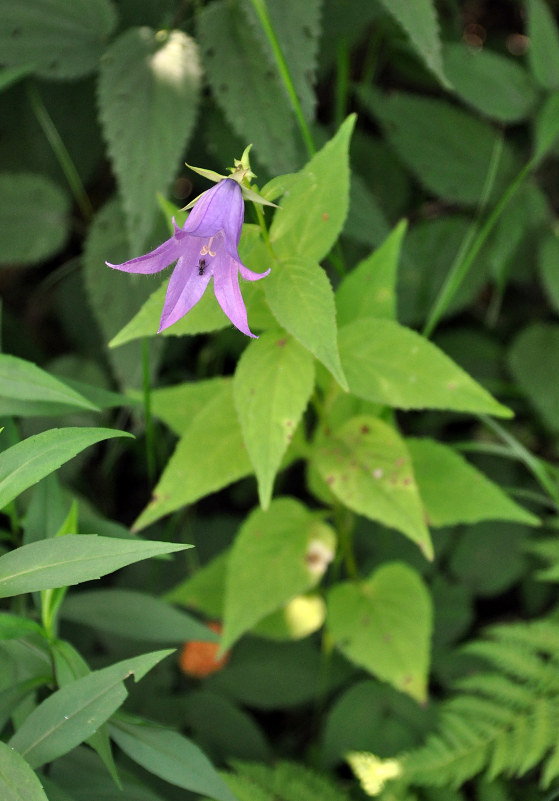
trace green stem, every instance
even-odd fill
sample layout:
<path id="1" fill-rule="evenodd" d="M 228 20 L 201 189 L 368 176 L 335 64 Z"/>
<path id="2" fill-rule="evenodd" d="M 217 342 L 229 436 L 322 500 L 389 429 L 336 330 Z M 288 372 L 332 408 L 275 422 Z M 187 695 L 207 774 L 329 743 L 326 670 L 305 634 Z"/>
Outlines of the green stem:
<path id="1" fill-rule="evenodd" d="M 93 208 L 77 170 L 67 149 L 35 85 L 28 82 L 27 92 L 30 103 L 36 117 L 63 171 L 77 204 L 86 220 L 90 219 L 93 214 Z"/>
<path id="2" fill-rule="evenodd" d="M 149 364 L 149 341 L 145 336 L 142 340 L 142 358 L 143 380 L 143 394 L 145 427 L 146 457 L 148 476 L 151 485 L 153 485 L 155 478 L 154 432 L 153 427 L 153 421 L 151 411 L 151 394 Z"/>
<path id="3" fill-rule="evenodd" d="M 311 158 L 316 152 L 313 140 L 306 120 L 304 116 L 300 102 L 286 62 L 271 22 L 266 5 L 265 0 L 250 0 L 257 15 L 273 52 L 278 68 L 280 75 L 286 89 L 308 153 Z"/>
<path id="4" fill-rule="evenodd" d="M 533 159 L 522 169 L 505 191 L 482 226 L 477 223 L 470 230 L 452 265 L 439 294 L 436 299 L 423 331 L 424 336 L 430 337 L 455 294 L 465 278 L 482 248 L 508 204 L 534 166 Z M 480 209 L 485 205 L 485 198 L 493 184 L 502 148 L 502 141 L 500 138 L 495 146 L 483 194 Z"/>

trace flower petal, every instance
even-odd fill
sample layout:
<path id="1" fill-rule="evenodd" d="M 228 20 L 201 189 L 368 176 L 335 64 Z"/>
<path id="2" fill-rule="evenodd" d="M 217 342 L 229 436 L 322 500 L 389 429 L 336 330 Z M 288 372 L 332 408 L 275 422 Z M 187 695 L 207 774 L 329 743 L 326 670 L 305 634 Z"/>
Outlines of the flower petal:
<path id="1" fill-rule="evenodd" d="M 208 237 L 215 235 L 218 231 L 223 230 L 227 248 L 232 247 L 235 255 L 240 237 L 244 215 L 244 204 L 241 189 L 237 182 L 231 179 L 225 179 L 204 193 L 199 199 L 186 221 L 183 231 L 195 236 Z"/>
<path id="2" fill-rule="evenodd" d="M 231 258 L 228 254 L 223 251 L 216 256 L 214 263 L 214 291 L 219 304 L 224 312 L 231 321 L 240 331 L 248 336 L 257 338 L 249 329 L 245 305 L 240 291 L 238 279 L 238 271 L 240 263 Z"/>
<path id="3" fill-rule="evenodd" d="M 198 266 L 199 258 L 198 252 L 199 242 L 195 239 L 187 244 L 187 252 L 179 259 L 170 279 L 159 326 L 158 333 L 175 323 L 189 311 L 201 298 L 207 286 L 212 274 L 209 264 L 201 276 Z"/>
<path id="4" fill-rule="evenodd" d="M 177 237 L 173 236 L 151 252 L 142 256 L 132 259 L 121 264 L 114 264 L 105 262 L 109 267 L 123 271 L 134 273 L 146 274 L 150 274 L 158 272 L 164 269 L 180 257 L 183 246 Z"/>
<path id="5" fill-rule="evenodd" d="M 259 280 L 265 277 L 270 273 L 271 269 L 270 268 L 262 273 L 257 273 L 252 271 L 240 262 L 238 264 L 241 275 L 243 279 L 251 281 Z"/>

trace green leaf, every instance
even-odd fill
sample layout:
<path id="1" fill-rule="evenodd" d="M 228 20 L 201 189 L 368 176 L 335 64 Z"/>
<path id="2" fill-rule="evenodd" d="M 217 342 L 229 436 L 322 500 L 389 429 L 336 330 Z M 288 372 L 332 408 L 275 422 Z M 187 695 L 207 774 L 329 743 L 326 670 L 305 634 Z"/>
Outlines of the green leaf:
<path id="1" fill-rule="evenodd" d="M 165 387 L 154 390 L 151 395 L 152 411 L 154 415 L 164 421 L 176 434 L 181 435 L 187 431 L 191 424 L 194 417 L 200 412 L 212 401 L 214 397 L 226 391 L 231 379 L 223 377 L 216 377 L 210 379 L 193 381 L 173 386 Z"/>
<path id="2" fill-rule="evenodd" d="M 158 555 L 171 553 L 193 547 L 188 545 L 97 536 L 92 534 L 68 536 L 33 542 L 0 556 L 0 597 L 4 597 L 75 584 L 96 579 L 135 562 Z"/>
<path id="3" fill-rule="evenodd" d="M 438 20 L 434 0 L 415 0 L 411 3 L 406 0 L 381 0 L 382 6 L 393 16 L 406 32 L 413 46 L 426 65 L 445 88 L 451 88 L 452 77 L 445 74 L 442 56 Z"/>
<path id="4" fill-rule="evenodd" d="M 274 479 L 286 450 L 298 426 L 314 387 L 314 363 L 311 355 L 292 338 L 272 330 L 249 344 L 238 363 L 233 384 L 234 399 L 246 446 L 257 477 L 260 502 L 265 510 L 269 505 L 272 493 Z"/>
<path id="5" fill-rule="evenodd" d="M 28 173 L 6 174 L 0 174 L 0 240 L 2 244 L 2 263 L 7 265 L 22 266 L 35 264 L 44 260 L 58 252 L 64 245 L 69 234 L 69 217 L 70 205 L 68 197 L 55 183 L 45 176 Z M 4 20 L 0 30 L 6 30 Z"/>
<path id="6" fill-rule="evenodd" d="M 397 271 L 403 239 L 407 230 L 407 220 L 402 220 L 379 247 L 368 257 L 359 263 L 342 281 L 336 293 L 336 302 L 338 314 L 338 324 L 343 325 L 359 318 L 373 316 L 377 318 L 396 319 L 396 283 Z"/>
<path id="7" fill-rule="evenodd" d="M 559 89 L 559 32 L 552 12 L 545 0 L 526 0 L 526 6 L 528 18 L 527 33 L 530 44 L 527 55 L 529 64 L 533 74 L 540 85 L 546 89 Z"/>
<path id="8" fill-rule="evenodd" d="M 499 137 L 498 132 L 491 126 L 445 101 L 398 92 L 383 95 L 367 87 L 361 87 L 357 93 L 365 108 L 380 122 L 390 143 L 398 155 L 426 189 L 443 198 L 465 204 L 477 204 L 482 196 Z M 498 196 L 512 177 L 516 169 L 512 152 L 505 143 L 495 178 L 492 197 Z"/>
<path id="9" fill-rule="evenodd" d="M 5 90 L 11 86 L 34 72 L 34 67 L 31 65 L 25 65 L 20 67 L 6 68 L 0 68 L 0 92 Z"/>
<path id="10" fill-rule="evenodd" d="M 266 63 L 266 53 L 244 18 L 240 8 L 233 3 L 219 0 L 205 6 L 198 16 L 197 32 L 205 72 L 213 94 L 231 126 L 241 141 L 253 143 L 255 156 L 273 173 L 288 173 L 297 166 L 299 161 L 294 133 L 293 116 L 286 92 L 276 70 Z"/>
<path id="11" fill-rule="evenodd" d="M 29 765 L 18 752 L 4 743 L 0 741 L 0 794 L 3 801 L 49 801 L 37 776 Z"/>
<path id="12" fill-rule="evenodd" d="M 362 582 L 344 582 L 334 587 L 328 594 L 327 627 L 337 646 L 347 658 L 422 703 L 427 700 L 427 684 L 433 612 L 430 596 L 420 576 L 405 564 L 394 562 L 383 566 Z"/>
<path id="13" fill-rule="evenodd" d="M 535 116 L 534 123 L 534 161 L 541 161 L 556 145 L 559 138 L 559 91 L 549 95 L 543 103 Z"/>
<path id="14" fill-rule="evenodd" d="M 349 420 L 338 429 L 322 438 L 315 448 L 312 461 L 334 495 L 351 510 L 400 531 L 417 544 L 429 560 L 433 557 L 433 551 L 410 458 L 405 443 L 394 429 L 380 420 L 370 416 L 363 415 Z"/>
<path id="15" fill-rule="evenodd" d="M 445 71 L 458 95 L 469 105 L 491 119 L 506 123 L 518 122 L 527 118 L 538 101 L 538 93 L 530 76 L 517 61 L 501 55 L 486 48 L 474 50 L 463 43 L 445 44 L 444 51 Z"/>
<path id="16" fill-rule="evenodd" d="M 101 64 L 99 91 L 100 115 L 120 189 L 132 251 L 141 251 L 152 228 L 158 207 L 157 192 L 165 193 L 175 173 L 181 156 L 192 133 L 196 115 L 201 74 L 196 43 L 182 31 L 158 32 L 145 27 L 128 29 L 109 47 Z"/>
<path id="17" fill-rule="evenodd" d="M 249 516 L 236 537 L 228 558 L 222 643 L 222 650 L 228 648 L 244 633 L 265 616 L 277 610 L 295 596 L 316 586 L 334 555 L 336 539 L 333 530 L 297 501 L 287 498 L 273 500 L 268 511 L 257 509 Z"/>
<path id="18" fill-rule="evenodd" d="M 232 384 L 227 382 L 224 388 L 193 417 L 191 424 L 179 441 L 154 491 L 153 498 L 134 524 L 134 529 L 139 530 L 165 515 L 220 489 L 253 471 L 243 442 L 241 428 L 234 408 Z"/>
<path id="19" fill-rule="evenodd" d="M 203 613 L 209 617 L 222 618 L 223 614 L 225 580 L 229 553 L 228 550 L 221 552 L 207 563 L 202 566 L 190 576 L 171 589 L 164 597 L 169 602 L 189 607 Z"/>
<path id="20" fill-rule="evenodd" d="M 123 681 L 133 673 L 137 682 L 150 670 L 173 651 L 165 650 L 134 657 L 96 671 L 63 687 L 44 700 L 26 719 L 8 743 L 21 753 L 32 767 L 36 768 L 63 755 L 91 736 L 121 705 L 128 695 Z"/>
<path id="21" fill-rule="evenodd" d="M 549 302 L 555 312 L 559 314 L 559 272 L 556 265 L 559 261 L 559 237 L 552 233 L 540 237 L 538 257 L 538 266 L 541 280 Z M 559 101 L 559 94 L 557 98 Z"/>
<path id="22" fill-rule="evenodd" d="M 98 630 L 107 632 L 123 637 L 147 642 L 174 643 L 181 643 L 192 640 L 218 642 L 219 638 L 214 632 L 194 618 L 184 612 L 175 609 L 164 601 L 141 592 L 131 590 L 103 588 L 105 589 L 77 593 L 70 596 L 65 600 L 60 612 L 62 618 L 90 626 Z"/>
<path id="23" fill-rule="evenodd" d="M 428 438 L 420 439 L 406 439 L 406 444 L 411 456 L 416 479 L 429 523 L 433 526 L 448 526 L 460 523 L 475 523 L 485 520 L 508 520 L 529 525 L 539 525 L 539 520 L 513 501 L 498 487 L 451 448 Z"/>
<path id="24" fill-rule="evenodd" d="M 98 407 L 67 385 L 52 376 L 34 364 L 19 358 L 5 354 L 0 354 L 0 403 L 11 400 L 22 401 L 32 401 L 41 405 L 55 404 L 63 406 L 69 411 L 73 409 L 85 409 L 99 411 Z"/>
<path id="25" fill-rule="evenodd" d="M 316 70 L 321 28 L 321 0 L 307 0 L 303 3 L 298 0 L 267 0 L 266 7 L 274 33 L 277 39 L 305 117 L 309 120 L 313 120 L 316 101 L 313 89 Z M 241 0 L 242 10 L 251 26 L 252 31 L 266 55 L 268 68 L 277 71 L 277 64 L 267 36 L 251 2 Z"/>
<path id="26" fill-rule="evenodd" d="M 31 634 L 36 634 L 43 635 L 44 631 L 40 625 L 34 621 L 28 618 L 15 615 L 5 612 L 0 612 L 0 640 L 11 639 L 17 639 L 25 637 Z"/>
<path id="27" fill-rule="evenodd" d="M 559 431 L 559 325 L 550 323 L 536 323 L 523 329 L 513 342 L 508 354 L 508 361 L 510 369 L 521 390 L 538 413 L 545 424 L 551 431 Z"/>
<path id="28" fill-rule="evenodd" d="M 52 683 L 52 676 L 45 670 L 43 675 L 36 676 L 19 681 L 0 691 L 0 728 L 4 729 L 9 720 L 24 701 L 31 699 L 39 688 Z"/>
<path id="29" fill-rule="evenodd" d="M 53 429 L 31 436 L 0 453 L 0 510 L 24 490 L 33 485 L 86 448 L 98 442 L 115 437 L 132 437 L 129 433 L 110 429 L 98 428 L 66 427 L 68 428 Z"/>
<path id="30" fill-rule="evenodd" d="M 116 15 L 113 5 L 107 0 L 74 0 L 70 3 L 64 0 L 28 0 L 24 3 L 13 3 L 8 0 L 0 0 L 0 16 L 2 23 L 0 30 L 0 50 L 4 64 L 11 67 L 33 65 L 37 75 L 49 79 L 60 79 L 75 78 L 88 74 L 96 69 L 107 41 L 116 23 Z"/>
<path id="31" fill-rule="evenodd" d="M 270 230 L 270 238 L 275 254 L 281 260 L 301 255 L 309 260 L 320 261 L 328 254 L 341 232 L 348 211 L 350 176 L 348 151 L 351 136 L 357 116 L 351 114 L 341 126 L 336 134 L 308 163 L 298 174 L 300 179 L 285 193 L 281 206 L 276 212 Z"/>
<path id="32" fill-rule="evenodd" d="M 339 336 L 341 358 L 351 391 L 359 397 L 398 408 L 409 409 L 427 408 L 450 409 L 466 412 L 490 414 L 501 417 L 512 417 L 512 412 L 492 398 L 490 394 L 434 345 L 412 330 L 399 325 L 392 320 L 369 318 L 360 319 L 340 329 Z"/>
<path id="33" fill-rule="evenodd" d="M 236 801 L 236 799 L 202 751 L 192 742 L 177 732 L 161 727 L 141 722 L 131 722 L 120 720 L 111 727 L 111 736 L 128 757 L 137 762 L 144 769 L 172 784 L 199 794 L 203 794 L 217 801 Z"/>
<path id="34" fill-rule="evenodd" d="M 335 301 L 331 284 L 325 272 L 315 260 L 305 257 L 294 257 L 284 259 L 274 267 L 266 280 L 264 289 L 269 306 L 279 323 L 327 367 L 342 388 L 347 389 L 347 384 L 339 357 L 337 338 Z"/>
<path id="35" fill-rule="evenodd" d="M 129 249 L 127 245 L 124 214 L 117 200 L 113 199 L 104 205 L 95 216 L 89 230 L 84 249 L 84 278 L 89 302 L 102 335 L 103 342 L 110 340 L 134 315 L 150 295 L 159 280 L 158 276 L 135 275 L 111 269 L 104 264 L 106 259 L 115 264 L 129 259 Z M 141 344 L 135 343 L 116 351 L 108 350 L 109 361 L 120 384 L 128 387 L 141 385 L 142 373 Z M 150 362 L 153 367 L 160 342 L 150 342 Z"/>

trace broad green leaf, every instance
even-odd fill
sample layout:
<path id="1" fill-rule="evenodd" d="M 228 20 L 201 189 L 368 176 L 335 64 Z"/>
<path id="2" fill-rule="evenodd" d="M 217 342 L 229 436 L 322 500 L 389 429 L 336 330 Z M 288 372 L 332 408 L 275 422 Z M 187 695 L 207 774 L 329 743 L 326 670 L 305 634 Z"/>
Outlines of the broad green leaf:
<path id="1" fill-rule="evenodd" d="M 33 485 L 86 448 L 98 442 L 111 438 L 133 436 L 125 432 L 101 428 L 66 427 L 68 428 L 51 429 L 28 438 L 0 453 L 0 509 L 4 507 L 24 490 Z"/>
<path id="2" fill-rule="evenodd" d="M 380 246 L 368 257 L 359 263 L 343 280 L 336 292 L 336 303 L 338 315 L 338 322 L 340 326 L 362 317 L 370 317 L 396 319 L 396 277 L 402 242 L 407 229 L 407 220 L 402 220 Z"/>
<path id="3" fill-rule="evenodd" d="M 383 207 L 380 202 L 367 186 L 361 175 L 352 172 L 351 179 L 349 209 L 343 229 L 343 235 L 369 247 L 379 247 L 390 233 L 390 226 Z"/>
<path id="4" fill-rule="evenodd" d="M 44 633 L 42 628 L 38 623 L 28 618 L 5 612 L 0 612 L 0 640 L 11 639 L 17 639 L 29 636 L 29 634 L 36 634 L 43 635 Z"/>
<path id="5" fill-rule="evenodd" d="M 303 3 L 298 0 L 267 0 L 266 7 L 274 33 L 277 38 L 298 98 L 305 116 L 309 120 L 313 120 L 316 101 L 313 89 L 316 69 L 321 27 L 321 12 L 322 0 L 307 0 Z M 258 40 L 267 58 L 268 69 L 277 70 L 277 63 L 268 38 L 251 2 L 242 0 L 241 6 L 255 36 Z"/>
<path id="6" fill-rule="evenodd" d="M 165 515 L 220 489 L 252 472 L 252 467 L 244 446 L 240 425 L 234 408 L 232 384 L 228 384 L 193 417 L 191 424 L 179 441 L 154 491 L 152 500 L 134 523 L 135 530 L 139 530 Z"/>
<path id="7" fill-rule="evenodd" d="M 234 399 L 246 446 L 257 477 L 260 502 L 264 510 L 270 505 L 274 479 L 286 450 L 298 426 L 314 387 L 314 363 L 310 353 L 289 336 L 273 330 L 249 344 L 238 363 L 233 384 Z"/>
<path id="8" fill-rule="evenodd" d="M 214 632 L 194 618 L 184 612 L 175 609 L 164 601 L 141 592 L 130 590 L 104 588 L 106 589 L 81 592 L 70 595 L 65 601 L 59 614 L 62 618 L 90 626 L 98 630 L 108 632 L 123 637 L 147 642 L 180 643 L 193 640 L 218 642 L 219 638 Z"/>
<path id="9" fill-rule="evenodd" d="M 19 751 L 32 767 L 36 768 L 63 755 L 91 736 L 121 705 L 127 697 L 127 691 L 123 683 L 126 678 L 133 674 L 136 682 L 173 651 L 165 650 L 150 653 L 128 659 L 100 670 L 94 671 L 56 691 L 45 700 L 28 716 L 9 742 L 12 747 Z"/>
<path id="10" fill-rule="evenodd" d="M 363 582 L 343 582 L 332 589 L 328 595 L 327 625 L 334 642 L 347 658 L 421 703 L 426 701 L 433 613 L 431 601 L 428 591 L 419 575 L 403 563 L 395 562 L 384 565 Z"/>
<path id="11" fill-rule="evenodd" d="M 33 65 L 25 65 L 20 67 L 6 68 L 0 68 L 0 92 L 3 91 L 13 84 L 28 76 L 35 71 Z"/>
<path id="12" fill-rule="evenodd" d="M 111 727 L 111 736 L 128 757 L 140 764 L 142 768 L 176 786 L 207 796 L 218 801 L 237 801 L 202 751 L 192 742 L 177 732 L 169 729 L 146 723 L 120 720 Z"/>
<path id="13" fill-rule="evenodd" d="M 70 387 L 29 361 L 5 354 L 0 354 L 0 403 L 5 400 L 30 401 L 45 405 L 51 403 L 60 405 L 68 410 L 77 409 L 85 409 L 99 411 L 98 407 Z"/>
<path id="14" fill-rule="evenodd" d="M 521 390 L 538 413 L 545 424 L 551 431 L 559 431 L 559 325 L 550 323 L 536 323 L 523 329 L 515 339 L 508 353 L 508 361 L 510 369 Z"/>
<path id="15" fill-rule="evenodd" d="M 227 550 L 221 552 L 209 562 L 201 567 L 194 573 L 174 587 L 164 596 L 166 601 L 194 609 L 210 617 L 223 618 L 224 598 L 224 592 L 229 551 Z"/>
<path id="16" fill-rule="evenodd" d="M 416 480 L 429 524 L 436 527 L 454 525 L 460 523 L 476 523 L 483 520 L 505 520 L 532 525 L 539 525 L 539 520 L 513 501 L 495 484 L 487 478 L 450 447 L 427 438 L 417 439 L 410 438 L 405 441 L 411 457 Z"/>
<path id="17" fill-rule="evenodd" d="M 424 521 L 424 515 L 410 457 L 404 441 L 393 428 L 379 419 L 363 415 L 351 419 L 335 431 L 324 436 L 315 447 L 312 462 L 334 495 L 351 510 L 400 531 L 417 544 L 428 559 L 432 559 L 433 551 L 430 536 Z"/>
<path id="18" fill-rule="evenodd" d="M 75 584 L 96 579 L 135 562 L 158 555 L 172 553 L 192 547 L 188 545 L 130 539 L 123 540 L 110 537 L 101 537 L 93 534 L 68 536 L 33 542 L 0 556 L 0 597 L 4 597 Z"/>
<path id="19" fill-rule="evenodd" d="M 336 539 L 333 530 L 297 501 L 287 498 L 273 500 L 267 512 L 257 508 L 241 527 L 230 552 L 227 568 L 222 649 L 228 648 L 244 633 L 265 616 L 278 609 L 295 596 L 312 588 L 318 583 L 334 555 Z"/>
<path id="20" fill-rule="evenodd" d="M 559 237 L 550 232 L 546 235 L 542 235 L 540 239 L 538 257 L 538 266 L 541 280 L 549 302 L 555 312 L 559 314 L 559 271 L 556 266 L 559 262 Z"/>
<path id="21" fill-rule="evenodd" d="M 513 123 L 526 119 L 532 111 L 538 100 L 538 93 L 530 76 L 517 61 L 499 54 L 486 48 L 474 50 L 463 43 L 446 44 L 443 51 L 444 57 L 445 71 L 459 97 L 468 104 L 488 117 L 504 123 Z"/>
<path id="22" fill-rule="evenodd" d="M 155 31 L 144 27 L 128 29 L 109 47 L 101 64 L 98 96 L 101 120 L 116 174 L 126 216 L 126 226 L 134 255 L 143 249 L 157 213 L 157 192 L 165 193 L 175 173 L 182 153 L 192 132 L 196 116 L 201 73 L 196 42 L 181 31 Z M 109 261 L 116 262 L 107 255 Z"/>
<path id="23" fill-rule="evenodd" d="M 533 74 L 540 85 L 546 89 L 550 90 L 559 88 L 559 33 L 554 15 L 545 0 L 526 0 L 526 5 L 528 21 L 527 32 L 530 44 L 527 55 L 529 64 Z"/>
<path id="24" fill-rule="evenodd" d="M 97 67 L 107 41 L 116 23 L 116 14 L 112 3 L 107 0 L 74 0 L 70 3 L 65 0 L 27 0 L 21 3 L 14 3 L 9 0 L 0 0 L 0 16 L 2 23 L 0 30 L 0 50 L 5 66 L 18 66 L 33 65 L 37 75 L 49 79 L 59 79 L 76 78 L 94 71 Z"/>
<path id="25" fill-rule="evenodd" d="M 451 88 L 452 76 L 446 74 L 442 59 L 439 27 L 436 9 L 434 0 L 415 0 L 411 3 L 406 0 L 381 0 L 382 6 L 393 16 L 406 32 L 414 48 L 427 66 L 445 88 Z"/>
<path id="26" fill-rule="evenodd" d="M 158 276 L 133 275 L 106 267 L 105 260 L 118 264 L 128 259 L 130 254 L 127 242 L 124 214 L 118 201 L 113 198 L 97 212 L 89 229 L 84 250 L 84 277 L 88 300 L 102 335 L 102 340 L 105 344 L 127 323 L 149 297 L 159 280 Z M 107 354 L 120 386 L 141 386 L 142 376 L 141 343 L 134 343 L 116 351 L 109 349 Z M 150 363 L 153 370 L 157 362 L 158 347 L 163 343 L 152 341 L 150 345 Z"/>
<path id="27" fill-rule="evenodd" d="M 533 158 L 537 161 L 542 160 L 556 145 L 559 138 L 559 92 L 555 92 L 547 97 L 543 103 L 535 116 L 534 123 L 534 154 Z"/>
<path id="28" fill-rule="evenodd" d="M 499 135 L 490 124 L 476 118 L 446 101 L 399 92 L 383 95 L 367 87 L 363 87 L 357 92 L 362 104 L 381 124 L 390 143 L 400 158 L 428 190 L 444 199 L 466 204 L 477 204 L 482 195 L 497 147 Z M 497 197 L 514 174 L 515 162 L 512 152 L 505 143 L 495 177 L 492 197 Z"/>
<path id="29" fill-rule="evenodd" d="M 327 367 L 342 388 L 347 389 L 347 384 L 340 361 L 338 350 L 334 294 L 328 276 L 315 260 L 305 257 L 284 258 L 273 267 L 271 274 L 267 277 L 264 289 L 269 306 L 279 323 Z"/>
<path id="30" fill-rule="evenodd" d="M 4 743 L 0 741 L 0 795 L 3 801 L 49 801 L 45 793 L 41 782 L 28 763 L 18 752 Z"/>
<path id="31" fill-rule="evenodd" d="M 69 219 L 70 205 L 68 196 L 52 181 L 45 176 L 28 173 L 2 173 L 0 177 L 0 240 L 2 244 L 2 264 L 7 265 L 22 266 L 35 264 L 45 260 L 59 251 L 64 245 L 69 234 Z M 0 31 L 6 29 L 4 19 Z"/>
<path id="32" fill-rule="evenodd" d="M 311 260 L 320 261 L 328 254 L 340 234 L 348 211 L 350 175 L 348 152 L 350 139 L 356 120 L 355 115 L 350 115 L 332 139 L 318 152 L 298 174 L 300 179 L 284 194 L 280 208 L 276 210 L 270 231 L 270 238 L 276 255 L 280 261 L 298 256 Z"/>
<path id="33" fill-rule="evenodd" d="M 399 325 L 393 320 L 368 318 L 360 319 L 343 327 L 339 332 L 340 354 L 351 392 L 364 399 L 403 409 L 433 408 L 490 414 L 501 417 L 512 417 L 512 412 L 492 398 L 490 394 L 433 344 L 412 330 Z"/>
<path id="34" fill-rule="evenodd" d="M 3 730 L 7 723 L 22 703 L 32 698 L 37 690 L 52 683 L 52 675 L 48 675 L 46 669 L 42 675 L 19 681 L 0 691 L 0 728 Z"/>
<path id="35" fill-rule="evenodd" d="M 266 53 L 245 19 L 240 8 L 229 2 L 219 0 L 205 6 L 198 16 L 197 35 L 201 50 L 201 57 L 209 85 L 216 100 L 234 131 L 243 142 L 253 142 L 254 148 L 253 155 L 273 173 L 288 173 L 298 166 L 299 158 L 294 132 L 293 115 L 286 92 L 276 70 L 266 63 Z"/>
<path id="36" fill-rule="evenodd" d="M 152 411 L 154 415 L 164 421 L 176 434 L 181 435 L 187 431 L 191 424 L 194 417 L 210 403 L 214 397 L 226 391 L 230 380 L 224 377 L 216 377 L 209 379 L 189 382 L 154 390 L 151 395 Z"/>

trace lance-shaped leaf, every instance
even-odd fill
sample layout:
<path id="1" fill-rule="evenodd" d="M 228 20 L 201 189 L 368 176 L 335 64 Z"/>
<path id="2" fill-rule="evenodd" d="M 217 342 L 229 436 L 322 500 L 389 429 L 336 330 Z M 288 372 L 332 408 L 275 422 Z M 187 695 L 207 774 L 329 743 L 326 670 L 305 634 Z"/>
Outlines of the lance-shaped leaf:
<path id="1" fill-rule="evenodd" d="M 432 559 L 433 551 L 429 532 L 425 524 L 422 505 L 409 454 L 404 441 L 394 429 L 377 418 L 365 415 L 352 418 L 335 431 L 321 438 L 314 451 L 312 461 L 334 495 L 349 508 L 358 513 L 402 532 L 419 546 L 427 558 Z"/>
<path id="2" fill-rule="evenodd" d="M 32 767 L 38 767 L 63 755 L 91 736 L 121 705 L 128 696 L 123 680 L 133 674 L 137 682 L 159 662 L 174 651 L 165 650 L 153 652 L 129 659 L 91 673 L 84 677 L 66 685 L 54 693 L 33 710 L 10 740 L 9 744 L 23 755 Z"/>
<path id="3" fill-rule="evenodd" d="M 131 437 L 129 433 L 110 429 L 96 428 L 66 427 L 68 428 L 51 429 L 28 438 L 0 453 L 0 510 L 24 490 L 33 485 L 92 444 L 114 437 Z"/>
<path id="4" fill-rule="evenodd" d="M 234 399 L 246 446 L 257 476 L 260 501 L 263 508 L 268 508 L 272 492 L 273 482 L 283 456 L 297 428 L 314 387 L 314 363 L 310 353 L 289 336 L 276 331 L 266 333 L 246 348 L 237 366 L 234 381 Z"/>
<path id="5" fill-rule="evenodd" d="M 327 627 L 337 646 L 348 659 L 422 703 L 426 700 L 433 613 L 429 593 L 418 573 L 403 563 L 395 562 L 382 566 L 363 582 L 343 582 L 334 587 L 328 595 Z"/>
<path id="6" fill-rule="evenodd" d="M 38 777 L 23 757 L 16 750 L 0 741 L 0 796 L 3 801 L 49 801 Z"/>

